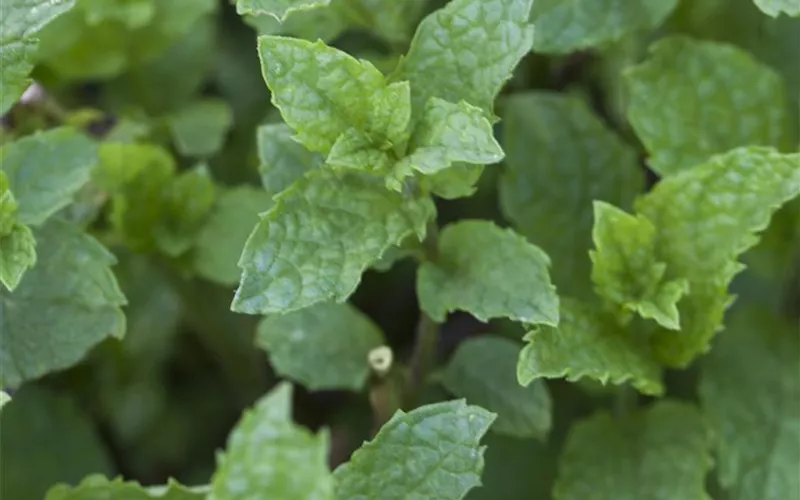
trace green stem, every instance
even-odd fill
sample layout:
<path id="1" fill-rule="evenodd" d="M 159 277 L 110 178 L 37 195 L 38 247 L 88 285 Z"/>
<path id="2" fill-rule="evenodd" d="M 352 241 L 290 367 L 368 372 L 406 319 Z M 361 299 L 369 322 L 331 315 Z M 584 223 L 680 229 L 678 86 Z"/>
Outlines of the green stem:
<path id="1" fill-rule="evenodd" d="M 436 352 L 439 336 L 440 325 L 427 315 L 424 311 L 420 311 L 420 316 L 417 324 L 415 341 L 410 368 L 410 375 L 408 391 L 407 406 L 412 407 L 416 406 L 427 377 L 436 364 Z M 437 223 L 433 221 L 429 224 L 425 240 L 422 243 L 425 260 L 434 261 L 438 260 L 438 243 L 439 231 Z"/>

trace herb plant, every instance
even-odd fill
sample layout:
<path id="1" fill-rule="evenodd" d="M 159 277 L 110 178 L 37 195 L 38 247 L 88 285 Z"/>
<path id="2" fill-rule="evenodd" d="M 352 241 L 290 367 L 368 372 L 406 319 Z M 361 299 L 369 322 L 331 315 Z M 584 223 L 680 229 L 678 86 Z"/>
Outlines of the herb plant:
<path id="1" fill-rule="evenodd" d="M 438 500 L 479 499 L 792 500 L 800 496 L 800 1 L 792 0 L 259 0 L 0 0 L 0 451 L 0 496 L 5 500 L 240 500 Z"/>

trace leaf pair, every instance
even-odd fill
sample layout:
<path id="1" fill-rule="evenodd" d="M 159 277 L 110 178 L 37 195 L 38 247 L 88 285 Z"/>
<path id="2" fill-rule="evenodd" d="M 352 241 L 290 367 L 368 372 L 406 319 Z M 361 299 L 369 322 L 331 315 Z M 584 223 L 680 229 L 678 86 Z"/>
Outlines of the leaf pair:
<path id="1" fill-rule="evenodd" d="M 407 56 L 388 80 L 373 65 L 320 43 L 274 36 L 260 37 L 259 49 L 264 77 L 273 94 L 273 101 L 300 144 L 326 158 L 323 169 L 314 168 L 275 198 L 275 206 L 265 215 L 248 240 L 239 263 L 244 272 L 232 309 L 248 313 L 286 312 L 331 299 L 342 302 L 355 290 L 362 272 L 389 249 L 412 234 L 421 239 L 435 211 L 428 191 L 438 192 L 438 175 L 447 175 L 453 162 L 490 163 L 501 160 L 503 153 L 493 137 L 490 118 L 493 98 L 532 43 L 532 31 L 526 21 L 531 0 L 497 0 L 490 5 L 474 0 L 458 0 L 431 14 L 421 23 Z M 475 178 L 469 174 L 466 183 L 460 177 L 449 180 L 458 194 L 469 192 Z M 479 35 L 489 41 L 477 47 L 470 40 Z M 404 182 L 411 175 L 419 177 L 419 184 Z"/>

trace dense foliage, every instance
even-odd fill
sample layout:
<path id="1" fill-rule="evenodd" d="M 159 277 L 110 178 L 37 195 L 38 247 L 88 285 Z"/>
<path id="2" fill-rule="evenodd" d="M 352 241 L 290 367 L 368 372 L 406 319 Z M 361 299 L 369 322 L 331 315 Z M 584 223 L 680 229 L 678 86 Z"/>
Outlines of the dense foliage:
<path id="1" fill-rule="evenodd" d="M 479 499 L 783 500 L 800 495 L 800 0 L 70 0 L 0 0 L 0 475 L 2 500 Z"/>

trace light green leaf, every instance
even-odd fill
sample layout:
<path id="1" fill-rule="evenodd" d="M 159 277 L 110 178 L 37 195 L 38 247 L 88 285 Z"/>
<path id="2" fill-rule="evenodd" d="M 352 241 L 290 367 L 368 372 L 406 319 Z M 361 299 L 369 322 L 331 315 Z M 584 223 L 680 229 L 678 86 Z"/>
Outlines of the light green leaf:
<path id="1" fill-rule="evenodd" d="M 0 376 L 0 387 L 17 387 L 24 381 L 37 378 L 47 373 L 69 367 L 78 362 L 90 348 L 109 336 L 122 337 L 125 327 L 125 319 L 121 308 L 126 302 L 109 267 L 116 262 L 113 255 L 96 241 L 76 227 L 60 220 L 52 220 L 34 232 L 37 243 L 38 263 L 28 273 L 12 294 L 0 288 L 0 364 L 4 367 Z"/>
<path id="2" fill-rule="evenodd" d="M 126 482 L 121 477 L 111 480 L 99 475 L 94 475 L 88 477 L 76 486 L 72 487 L 61 485 L 55 486 L 48 491 L 45 500 L 100 500 L 104 499 L 125 500 L 204 500 L 207 495 L 208 487 L 186 487 L 170 479 L 167 485 L 145 487 L 134 481 Z"/>
<path id="3" fill-rule="evenodd" d="M 488 118 L 492 116 L 494 99 L 518 63 L 530 50 L 533 43 L 533 27 L 527 22 L 533 0 L 453 0 L 442 8 L 429 15 L 421 22 L 413 39 L 407 56 L 401 60 L 395 73 L 390 77 L 392 81 L 409 81 L 411 85 L 411 98 L 415 116 L 419 116 L 430 97 L 438 97 L 453 103 L 465 101 L 482 109 Z"/>
<path id="4" fill-rule="evenodd" d="M 623 208 L 631 207 L 635 196 L 644 189 L 644 179 L 635 151 L 604 125 L 582 100 L 567 95 L 544 92 L 529 92 L 510 96 L 505 103 L 502 143 L 507 155 L 499 186 L 500 208 L 517 230 L 549 255 L 553 262 L 551 274 L 559 291 L 577 297 L 591 296 L 589 251 L 593 221 L 592 201 L 601 200 Z"/>
<path id="5" fill-rule="evenodd" d="M 76 484 L 87 474 L 96 473 L 108 474 L 113 473 L 113 465 L 110 457 L 90 418 L 72 398 L 36 385 L 25 385 L 0 412 L 0 471 L 0 496 L 4 499 L 35 500 L 43 499 L 49 486 L 62 482 Z"/>
<path id="6" fill-rule="evenodd" d="M 666 328 L 676 330 L 680 327 L 677 303 L 688 290 L 688 282 L 684 277 L 667 282 L 663 280 L 666 270 L 666 264 L 656 260 L 656 229 L 650 221 L 642 216 L 633 216 L 604 202 L 595 202 L 595 224 L 593 233 L 596 249 L 589 252 L 593 263 L 592 278 L 599 295 L 624 308 L 636 312 L 643 317 L 653 319 Z"/>
<path id="7" fill-rule="evenodd" d="M 216 197 L 216 188 L 205 165 L 200 165 L 177 176 L 166 188 L 163 193 L 163 210 L 158 225 L 153 229 L 157 245 L 165 254 L 175 257 L 187 252 L 193 245 L 198 234 L 214 204 Z"/>
<path id="8" fill-rule="evenodd" d="M 218 2 L 211 0 L 173 0 L 168 2 L 152 1 L 154 11 L 145 25 L 137 26 L 141 19 L 133 23 L 134 27 L 119 22 L 104 22 L 92 24 L 85 8 L 91 4 L 78 1 L 74 9 L 58 18 L 39 33 L 40 43 L 37 55 L 43 65 L 61 79 L 69 80 L 102 79 L 114 78 L 125 72 L 151 62 L 193 29 L 199 29 L 199 22 L 217 8 Z M 125 9 L 130 3 L 126 0 L 121 3 L 115 2 L 115 7 Z M 123 12 L 117 12 L 118 17 L 128 16 Z"/>
<path id="9" fill-rule="evenodd" d="M 27 226 L 20 224 L 14 224 L 10 232 L 4 235 L 0 234 L 0 282 L 10 291 L 14 291 L 19 284 L 26 270 L 34 266 L 36 262 L 36 242 L 31 231 Z"/>
<path id="10" fill-rule="evenodd" d="M 688 404 L 662 400 L 649 408 L 624 417 L 614 417 L 606 413 L 599 413 L 583 421 L 573 425 L 561 457 L 558 476 L 553 497 L 560 500 L 608 499 L 621 500 L 706 500 L 710 498 L 705 491 L 705 477 L 711 465 L 709 433 L 698 410 Z"/>
<path id="11" fill-rule="evenodd" d="M 108 95 L 109 105 L 114 109 L 124 109 L 131 106 L 139 107 L 150 116 L 161 116 L 179 109 L 190 104 L 206 81 L 215 59 L 226 57 L 219 53 L 217 42 L 217 19 L 207 16 L 197 21 L 190 30 L 166 50 L 151 61 L 128 69 L 125 73 L 104 85 Z M 152 0 L 145 0 L 150 6 L 157 7 L 157 3 Z M 108 0 L 94 0 L 106 4 Z M 111 140 L 107 135 L 105 140 Z"/>
<path id="12" fill-rule="evenodd" d="M 449 168 L 438 172 L 428 177 L 431 185 L 431 189 L 434 194 L 439 197 L 450 200 L 471 196 L 477 191 L 477 185 L 484 170 L 484 165 L 476 165 L 458 162 Z"/>
<path id="13" fill-rule="evenodd" d="M 148 24 L 155 13 L 155 3 L 151 0 L 81 0 L 80 5 L 83 10 L 88 24 L 95 25 L 105 22 L 118 22 L 126 25 L 127 28 L 134 29 L 142 27 Z"/>
<path id="14" fill-rule="evenodd" d="M 0 170 L 0 235 L 4 235 L 9 233 L 17 222 L 18 204 L 13 193 L 10 189 L 9 182 L 4 170 Z"/>
<path id="15" fill-rule="evenodd" d="M 422 309 L 436 321 L 443 322 L 447 313 L 457 310 L 466 311 L 482 321 L 503 317 L 530 324 L 558 325 L 558 298 L 548 275 L 549 259 L 546 254 L 510 229 L 501 228 L 488 221 L 466 220 L 448 226 L 442 231 L 439 241 L 439 254 L 435 262 L 429 261 L 422 264 L 418 270 L 417 291 Z"/>
<path id="16" fill-rule="evenodd" d="M 372 119 L 372 108 L 363 97 L 372 95 L 385 86 L 384 77 L 370 62 L 356 59 L 344 52 L 330 47 L 319 41 L 313 43 L 305 40 L 274 36 L 263 36 L 258 38 L 258 49 L 261 60 L 263 76 L 273 94 L 272 101 L 280 110 L 285 122 L 297 133 L 297 140 L 310 150 L 327 154 L 341 134 L 351 128 L 370 134 L 368 127 Z"/>
<path id="17" fill-rule="evenodd" d="M 657 260 L 667 264 L 664 281 L 687 278 L 690 292 L 679 304 L 681 331 L 659 331 L 650 338 L 656 357 L 660 362 L 675 367 L 684 367 L 698 355 L 706 351 L 710 340 L 721 327 L 724 312 L 731 300 L 726 291 L 728 284 L 743 266 L 735 259 L 759 240 L 756 235 L 768 226 L 771 216 L 780 206 L 800 194 L 800 154 L 784 155 L 767 148 L 752 147 L 739 149 L 714 157 L 704 164 L 664 179 L 649 193 L 637 201 L 637 212 L 653 222 L 656 227 L 655 247 Z"/>
<path id="18" fill-rule="evenodd" d="M 9 394 L 4 391 L 0 391 L 0 410 L 8 403 L 13 399 L 9 395 Z"/>
<path id="19" fill-rule="evenodd" d="M 307 430 L 294 424 L 291 419 L 292 387 L 289 383 L 281 383 L 246 412 L 229 436 L 226 451 L 218 457 L 218 467 L 212 479 L 210 500 L 232 500 L 262 498 L 333 500 L 333 480 L 327 464 L 329 441 L 327 431 L 314 435 Z"/>
<path id="20" fill-rule="evenodd" d="M 535 0 L 531 15 L 531 19 L 535 26 L 534 51 L 543 53 L 564 54 L 602 45 L 619 40 L 629 33 L 640 32 L 648 32 L 659 26 L 677 6 L 679 0 L 631 0 L 627 1 L 613 0 Z"/>
<path id="21" fill-rule="evenodd" d="M 327 303 L 319 304 L 283 315 L 275 315 L 265 318 L 258 326 L 256 344 L 267 351 L 271 363 L 278 374 L 297 381 L 312 391 L 340 389 L 359 391 L 364 387 L 370 372 L 368 353 L 384 343 L 382 331 L 365 315 L 349 304 Z"/>
<path id="22" fill-rule="evenodd" d="M 0 150 L 0 161 L 18 205 L 18 219 L 20 223 L 31 225 L 40 225 L 50 216 L 70 203 L 73 195 L 89 180 L 91 170 L 97 163 L 97 149 L 91 140 L 69 127 L 60 127 L 44 132 L 39 132 L 3 146 Z"/>
<path id="23" fill-rule="evenodd" d="M 742 50 L 732 46 L 715 42 L 693 40 L 686 37 L 671 37 L 656 42 L 650 49 L 650 58 L 628 71 L 626 77 L 629 100 L 628 116 L 633 127 L 650 154 L 649 165 L 661 175 L 670 175 L 703 163 L 711 156 L 741 146 L 773 146 L 780 149 L 788 145 L 787 100 L 783 82 L 778 74 Z"/>
<path id="24" fill-rule="evenodd" d="M 518 343 L 500 337 L 482 336 L 461 343 L 444 371 L 442 383 L 449 392 L 470 402 L 498 414 L 498 418 L 492 427 L 492 431 L 508 436 L 546 438 L 551 426 L 551 400 L 547 387 L 542 380 L 524 387 L 519 384 L 516 378 L 516 363 L 520 348 Z"/>
<path id="25" fill-rule="evenodd" d="M 474 164 L 485 164 L 496 163 L 503 159 L 504 153 L 494 137 L 491 123 L 486 118 L 482 110 L 463 101 L 456 104 L 434 97 L 429 100 L 419 122 L 416 126 L 410 144 L 410 154 L 401 160 L 394 168 L 395 181 L 392 187 L 399 191 L 402 187 L 401 180 L 416 171 L 430 176 L 448 168 L 455 162 L 464 162 Z"/>
<path id="26" fill-rule="evenodd" d="M 795 17 L 800 16 L 800 0 L 754 0 L 755 4 L 765 13 L 773 17 L 777 17 L 782 13 Z"/>
<path id="27" fill-rule="evenodd" d="M 425 405 L 407 413 L 399 410 L 379 431 L 373 440 L 366 443 L 352 455 L 351 460 L 335 469 L 336 495 L 337 500 L 351 500 L 372 498 L 378 493 L 382 500 L 418 499 L 459 500 L 471 489 L 479 485 L 484 463 L 483 457 L 484 447 L 478 443 L 497 416 L 477 406 L 469 406 L 462 400 Z"/>
<path id="28" fill-rule="evenodd" d="M 236 10 L 239 15 L 269 15 L 282 22 L 286 20 L 292 13 L 302 11 L 310 10 L 329 5 L 330 0 L 236 0 Z"/>
<path id="29" fill-rule="evenodd" d="M 153 251 L 156 247 L 154 232 L 158 226 L 165 209 L 165 193 L 173 181 L 176 168 L 173 158 L 163 149 L 152 145 L 138 144 L 107 143 L 100 148 L 100 164 L 93 174 L 93 178 L 98 185 L 109 192 L 111 196 L 112 208 L 109 214 L 109 220 L 112 227 L 132 250 L 142 252 Z"/>
<path id="30" fill-rule="evenodd" d="M 773 312 L 754 309 L 739 309 L 729 320 L 727 329 L 718 339 L 709 356 L 703 359 L 700 387 L 699 391 L 705 414 L 715 435 L 718 458 L 718 473 L 720 482 L 728 491 L 730 500 L 779 500 L 797 497 L 800 493 L 800 477 L 797 472 L 800 461 L 800 379 L 800 339 L 797 334 L 800 328 L 796 319 L 792 323 L 779 319 Z"/>
<path id="31" fill-rule="evenodd" d="M 517 369 L 517 376 L 520 383 L 526 385 L 539 378 L 565 378 L 571 382 L 586 378 L 604 383 L 620 384 L 628 382 L 645 394 L 660 395 L 664 392 L 660 367 L 653 359 L 645 340 L 632 335 L 627 329 L 616 322 L 614 317 L 595 306 L 568 299 L 562 298 L 559 328 L 543 326 L 528 333 L 524 340 L 528 342 L 520 354 Z"/>
<path id="32" fill-rule="evenodd" d="M 267 15 L 244 15 L 244 21 L 255 29 L 259 35 L 273 35 L 280 34 L 289 35 L 308 40 L 317 40 L 330 41 L 335 39 L 343 33 L 349 26 L 349 20 L 343 11 L 328 4 L 327 8 L 316 8 L 308 10 L 300 10 L 292 12 L 282 23 L 273 16 Z"/>
<path id="33" fill-rule="evenodd" d="M 257 130 L 257 144 L 260 163 L 259 167 L 262 183 L 268 193 L 272 196 L 280 193 L 288 188 L 308 171 L 317 169 L 323 164 L 324 159 L 321 155 L 311 152 L 293 138 L 291 129 L 285 123 L 262 125 Z"/>
<path id="34" fill-rule="evenodd" d="M 271 196 L 265 191 L 249 186 L 240 186 L 223 191 L 203 226 L 199 231 L 195 243 L 193 253 L 195 268 L 200 275 L 218 284 L 231 285 L 238 283 L 241 271 L 237 264 L 248 236 L 259 221 L 259 214 L 267 211 L 272 205 Z"/>
<path id="35" fill-rule="evenodd" d="M 422 239 L 427 221 L 434 215 L 435 208 L 430 198 L 405 198 L 399 194 L 386 191 L 380 180 L 356 174 L 340 175 L 326 171 L 319 171 L 303 178 L 275 199 L 275 206 L 264 215 L 247 241 L 239 263 L 243 271 L 241 284 L 236 293 L 232 309 L 247 314 L 287 312 L 328 300 L 343 301 L 354 291 L 364 270 L 379 259 L 388 248 L 399 243 L 407 236 L 415 234 Z"/>
<path id="36" fill-rule="evenodd" d="M 35 37 L 38 31 L 54 19 L 72 8 L 75 0 L 3 0 L 0 10 L 0 65 L 2 72 L 0 79 L 0 115 L 4 115 L 18 100 L 31 82 L 28 77 L 33 67 L 38 41 Z"/>
<path id="37" fill-rule="evenodd" d="M 177 149 L 181 155 L 193 157 L 210 157 L 222 148 L 227 133 L 232 125 L 233 119 L 232 110 L 226 102 L 220 99 L 207 99 L 197 101 L 182 108 L 168 117 L 167 122 Z"/>

